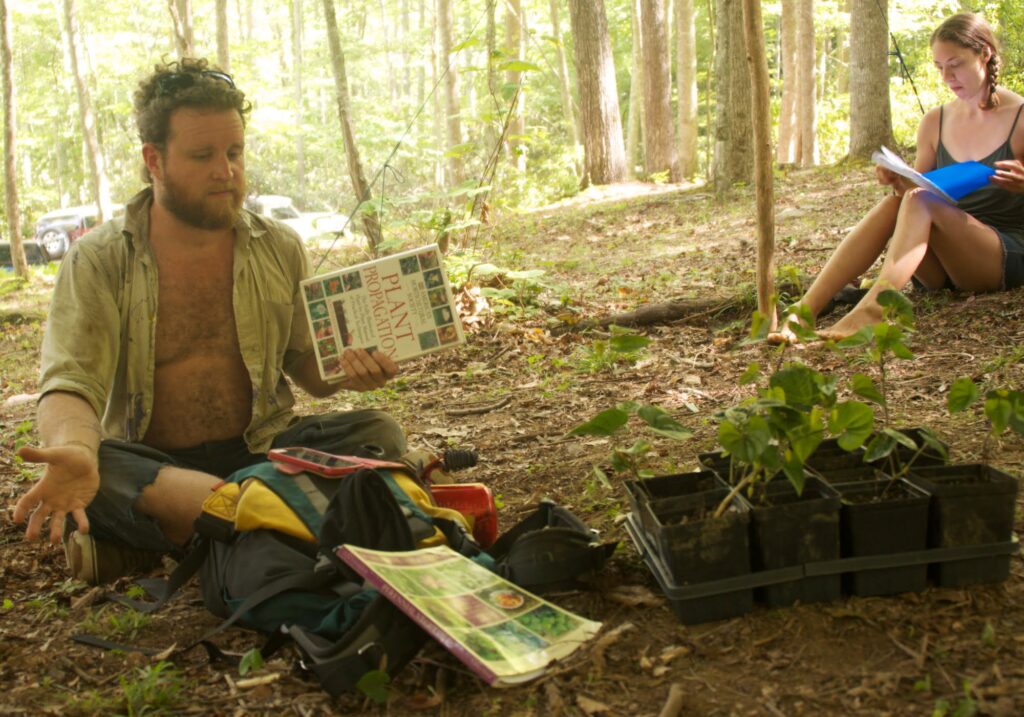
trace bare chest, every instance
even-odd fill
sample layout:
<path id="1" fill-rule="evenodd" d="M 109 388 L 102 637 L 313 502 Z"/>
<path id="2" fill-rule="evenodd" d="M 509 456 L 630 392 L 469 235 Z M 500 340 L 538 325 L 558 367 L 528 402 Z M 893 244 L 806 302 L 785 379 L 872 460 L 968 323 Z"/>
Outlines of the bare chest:
<path id="1" fill-rule="evenodd" d="M 230 354 L 237 355 L 238 345 L 233 306 L 232 266 L 230 262 L 186 262 L 162 261 L 159 267 L 159 287 L 156 334 L 156 367 L 195 357 Z"/>

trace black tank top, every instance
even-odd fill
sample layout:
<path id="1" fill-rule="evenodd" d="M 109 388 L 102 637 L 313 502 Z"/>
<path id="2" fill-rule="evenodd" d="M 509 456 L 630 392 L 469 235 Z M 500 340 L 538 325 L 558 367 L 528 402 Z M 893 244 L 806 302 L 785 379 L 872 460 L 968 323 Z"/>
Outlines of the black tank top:
<path id="1" fill-rule="evenodd" d="M 1024 194 L 1015 193 L 990 184 L 962 198 L 957 204 L 958 208 L 970 214 L 983 223 L 1011 236 L 1024 246 Z M 990 167 L 994 167 L 996 161 L 1015 159 L 1010 142 L 1024 104 L 1019 107 L 1012 126 L 1005 142 L 989 155 L 977 161 Z M 936 151 L 936 169 L 958 162 L 947 151 L 942 142 L 943 107 L 940 107 L 939 141 Z"/>

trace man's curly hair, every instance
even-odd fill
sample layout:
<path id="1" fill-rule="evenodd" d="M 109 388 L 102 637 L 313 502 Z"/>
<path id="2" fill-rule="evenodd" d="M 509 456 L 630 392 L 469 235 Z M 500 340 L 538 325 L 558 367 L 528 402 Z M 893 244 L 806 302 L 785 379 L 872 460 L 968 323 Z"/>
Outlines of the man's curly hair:
<path id="1" fill-rule="evenodd" d="M 242 92 L 222 79 L 206 74 L 212 71 L 221 72 L 204 58 L 185 58 L 168 63 L 156 65 L 152 74 L 140 82 L 133 98 L 136 124 L 140 141 L 151 144 L 163 151 L 167 143 L 171 115 L 175 110 L 184 107 L 215 111 L 235 110 L 239 113 L 244 127 L 252 107 Z M 152 183 L 152 178 L 147 168 L 143 165 L 142 178 L 147 183 Z"/>

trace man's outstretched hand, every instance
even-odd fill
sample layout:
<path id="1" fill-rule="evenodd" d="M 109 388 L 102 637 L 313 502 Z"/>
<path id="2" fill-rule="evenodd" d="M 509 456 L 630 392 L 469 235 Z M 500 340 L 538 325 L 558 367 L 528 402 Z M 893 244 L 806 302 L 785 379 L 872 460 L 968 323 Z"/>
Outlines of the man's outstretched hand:
<path id="1" fill-rule="evenodd" d="M 57 543 L 61 538 L 65 516 L 69 514 L 74 518 L 80 531 L 87 534 L 89 528 L 85 509 L 98 492 L 100 483 L 97 454 L 86 445 L 71 444 L 43 449 L 24 445 L 17 453 L 25 462 L 47 464 L 43 476 L 16 504 L 13 517 L 16 524 L 28 520 L 25 536 L 27 540 L 35 540 L 41 535 L 46 518 L 50 517 L 49 538 L 51 543 Z"/>

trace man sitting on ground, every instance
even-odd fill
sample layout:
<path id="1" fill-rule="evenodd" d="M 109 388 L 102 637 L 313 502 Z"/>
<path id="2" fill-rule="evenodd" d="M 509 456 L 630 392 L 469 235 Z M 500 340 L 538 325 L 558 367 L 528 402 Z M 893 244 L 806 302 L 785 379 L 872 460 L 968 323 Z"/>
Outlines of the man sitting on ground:
<path id="1" fill-rule="evenodd" d="M 245 126 L 251 106 L 228 74 L 210 68 L 205 60 L 185 59 L 158 67 L 140 85 L 134 96 L 135 117 L 142 145 L 143 177 L 150 185 L 130 201 L 123 217 L 104 224 L 73 245 L 58 274 L 43 343 L 38 428 L 41 447 L 24 447 L 18 454 L 27 461 L 46 465 L 41 479 L 16 503 L 15 522 L 27 521 L 26 538 L 33 541 L 46 531 L 52 544 L 63 537 L 71 576 L 95 584 L 156 563 L 158 556 L 187 544 L 203 501 L 223 477 L 263 459 L 268 448 L 294 445 L 350 454 L 372 444 L 383 457 L 398 458 L 406 449 L 403 431 L 386 413 L 368 410 L 301 418 L 293 413 L 294 398 L 285 376 L 313 396 L 324 397 L 343 389 L 363 391 L 381 387 L 398 372 L 394 362 L 382 354 L 347 349 L 341 357 L 346 379 L 329 385 L 320 378 L 298 284 L 312 272 L 300 238 L 285 226 L 241 208 L 245 194 Z"/>

